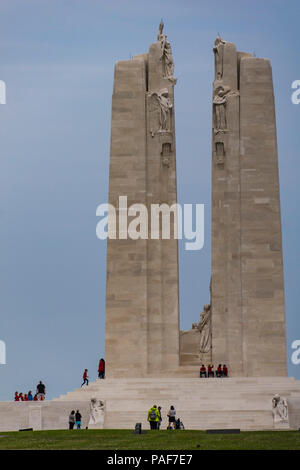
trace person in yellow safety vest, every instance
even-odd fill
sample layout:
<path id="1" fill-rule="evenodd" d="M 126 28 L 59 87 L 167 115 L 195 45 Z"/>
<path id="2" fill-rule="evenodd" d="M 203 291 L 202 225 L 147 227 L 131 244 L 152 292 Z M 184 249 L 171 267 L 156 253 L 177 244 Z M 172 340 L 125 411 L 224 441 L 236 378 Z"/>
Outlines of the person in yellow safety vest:
<path id="1" fill-rule="evenodd" d="M 150 429 L 153 430 L 158 429 L 158 427 L 157 423 L 159 422 L 160 418 L 160 414 L 158 410 L 156 405 L 152 405 L 154 406 L 148 410 L 148 416 L 147 420 L 148 420 L 150 425 Z"/>

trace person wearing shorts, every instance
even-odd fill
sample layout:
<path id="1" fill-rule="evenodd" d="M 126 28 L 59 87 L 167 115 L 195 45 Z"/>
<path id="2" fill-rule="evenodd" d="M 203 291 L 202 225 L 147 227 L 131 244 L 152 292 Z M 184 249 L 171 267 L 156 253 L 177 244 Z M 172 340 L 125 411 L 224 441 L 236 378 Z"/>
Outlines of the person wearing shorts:
<path id="1" fill-rule="evenodd" d="M 175 428 L 176 415 L 176 411 L 173 405 L 172 405 L 168 413 L 169 422 L 168 429 Z"/>

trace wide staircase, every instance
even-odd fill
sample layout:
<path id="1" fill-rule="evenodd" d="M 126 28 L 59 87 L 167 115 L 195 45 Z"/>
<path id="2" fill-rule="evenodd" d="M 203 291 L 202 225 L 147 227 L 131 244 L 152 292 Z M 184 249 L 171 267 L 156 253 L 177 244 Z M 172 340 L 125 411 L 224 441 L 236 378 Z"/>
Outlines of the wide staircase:
<path id="1" fill-rule="evenodd" d="M 105 428 L 134 428 L 136 422 L 142 422 L 143 427 L 148 427 L 147 418 L 147 411 L 154 404 L 162 407 L 162 429 L 167 428 L 167 415 L 170 405 L 174 406 L 186 429 L 239 428 L 243 430 L 273 429 L 272 397 L 277 393 L 288 398 L 300 398 L 300 381 L 288 377 L 199 378 L 169 377 L 165 378 L 127 378 L 98 380 L 85 386 L 51 401 L 53 406 L 71 403 L 80 406 L 86 406 L 92 397 L 97 397 L 105 402 Z"/>

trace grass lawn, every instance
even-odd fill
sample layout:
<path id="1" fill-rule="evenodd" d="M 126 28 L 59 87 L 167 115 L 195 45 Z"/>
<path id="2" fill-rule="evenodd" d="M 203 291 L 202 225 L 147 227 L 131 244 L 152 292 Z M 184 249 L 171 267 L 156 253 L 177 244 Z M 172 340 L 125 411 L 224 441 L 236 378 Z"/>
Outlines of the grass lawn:
<path id="1" fill-rule="evenodd" d="M 169 431 L 165 430 L 157 431 L 148 431 L 143 435 L 133 435 L 131 430 L 76 430 L 70 431 L 66 430 L 48 431 L 0 432 L 0 450 L 24 449 L 47 450 L 151 450 L 246 450 L 300 450 L 300 433 L 296 431 L 272 431 L 242 432 L 238 434 L 227 435 L 221 434 L 207 434 L 203 431 Z"/>

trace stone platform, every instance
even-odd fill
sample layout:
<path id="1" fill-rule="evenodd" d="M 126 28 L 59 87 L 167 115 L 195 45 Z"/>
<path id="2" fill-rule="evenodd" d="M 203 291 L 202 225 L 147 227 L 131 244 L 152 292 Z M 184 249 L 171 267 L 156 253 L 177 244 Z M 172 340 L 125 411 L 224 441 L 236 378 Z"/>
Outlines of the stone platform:
<path id="1" fill-rule="evenodd" d="M 53 400 L 41 402 L 0 402 L 0 431 L 17 430 L 21 428 L 32 427 L 36 429 L 66 429 L 68 425 L 68 416 L 71 410 L 79 408 L 83 418 L 83 429 L 88 425 L 90 399 L 95 396 L 105 402 L 105 416 L 104 427 L 110 429 L 133 429 L 136 422 L 142 422 L 143 428 L 148 428 L 147 417 L 147 410 L 154 404 L 162 406 L 162 430 L 167 427 L 167 414 L 170 404 L 174 406 L 186 429 L 240 428 L 242 430 L 274 430 L 272 410 L 272 397 L 276 393 L 287 398 L 289 406 L 289 425 L 283 425 L 281 429 L 299 429 L 300 381 L 287 377 L 247 378 L 211 378 L 207 379 L 175 377 L 163 378 L 153 378 L 110 379 L 99 380 Z"/>

